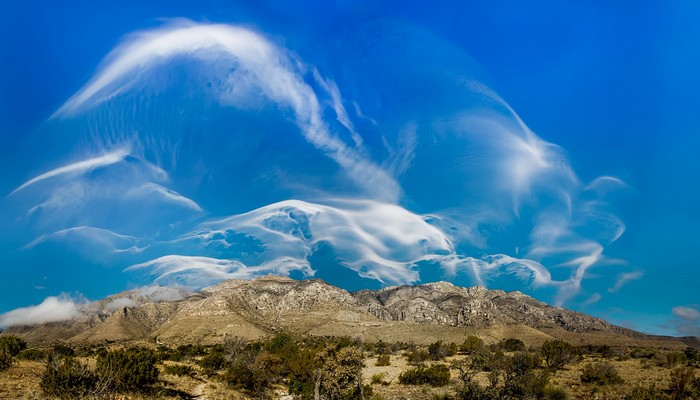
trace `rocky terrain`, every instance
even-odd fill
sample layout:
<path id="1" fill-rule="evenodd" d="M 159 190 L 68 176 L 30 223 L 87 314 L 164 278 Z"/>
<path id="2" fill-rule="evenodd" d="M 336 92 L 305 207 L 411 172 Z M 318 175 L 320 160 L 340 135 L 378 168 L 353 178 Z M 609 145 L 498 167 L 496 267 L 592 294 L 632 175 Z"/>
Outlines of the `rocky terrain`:
<path id="1" fill-rule="evenodd" d="M 351 293 L 317 279 L 297 280 L 281 277 L 264 277 L 249 281 L 229 280 L 195 293 L 171 288 L 151 288 L 124 292 L 84 306 L 82 316 L 67 322 L 11 328 L 9 332 L 23 336 L 29 342 L 38 344 L 58 340 L 74 343 L 111 343 L 119 341 L 149 341 L 162 344 L 199 343 L 218 343 L 228 335 L 257 339 L 279 331 L 322 336 L 350 336 L 368 340 L 428 342 L 439 339 L 459 342 L 468 335 L 477 333 L 488 340 L 496 341 L 506 337 L 520 337 L 527 343 L 537 345 L 554 337 L 583 343 L 588 342 L 622 343 L 631 340 L 666 346 L 700 346 L 699 338 L 672 338 L 646 335 L 610 324 L 600 319 L 543 303 L 519 292 L 507 292 L 477 287 L 465 288 L 442 282 L 411 286 L 389 287 L 374 291 L 367 290 Z"/>

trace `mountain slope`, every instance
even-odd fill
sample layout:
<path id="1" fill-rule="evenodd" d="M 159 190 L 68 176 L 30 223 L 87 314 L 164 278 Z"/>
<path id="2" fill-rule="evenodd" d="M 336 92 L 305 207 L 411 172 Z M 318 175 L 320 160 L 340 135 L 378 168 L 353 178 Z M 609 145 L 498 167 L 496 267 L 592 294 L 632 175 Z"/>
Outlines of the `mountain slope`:
<path id="1" fill-rule="evenodd" d="M 147 340 L 162 344 L 219 343 L 228 335 L 256 339 L 283 330 L 301 334 L 341 336 L 351 336 L 366 340 L 430 342 L 438 339 L 460 342 L 468 335 L 477 334 L 489 342 L 516 336 L 529 344 L 537 345 L 552 338 L 560 338 L 579 343 L 600 343 L 621 344 L 643 341 L 650 345 L 681 347 L 686 344 L 700 347 L 698 338 L 675 338 L 651 336 L 612 325 L 600 319 L 566 309 L 551 306 L 518 292 L 506 292 L 478 287 L 465 288 L 442 282 L 411 286 L 389 287 L 374 291 L 366 290 L 350 293 L 317 279 L 297 280 L 281 277 L 264 277 L 253 280 L 229 280 L 195 293 L 164 288 L 125 292 L 83 307 L 82 316 L 71 321 L 10 329 L 31 342 L 45 343 L 57 340 L 87 343 L 101 343 L 117 341 Z"/>

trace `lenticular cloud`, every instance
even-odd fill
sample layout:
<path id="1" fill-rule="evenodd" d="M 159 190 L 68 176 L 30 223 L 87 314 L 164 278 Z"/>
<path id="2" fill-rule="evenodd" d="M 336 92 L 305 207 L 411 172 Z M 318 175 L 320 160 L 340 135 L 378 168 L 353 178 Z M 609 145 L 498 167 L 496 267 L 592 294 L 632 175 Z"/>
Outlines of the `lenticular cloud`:
<path id="1" fill-rule="evenodd" d="M 411 40 L 423 34 L 406 26 L 403 43 L 358 37 L 352 42 L 362 50 L 362 64 L 350 46 L 338 56 L 346 67 L 334 70 L 335 64 L 313 65 L 257 32 L 238 26 L 177 21 L 160 28 L 130 35 L 106 57 L 93 77 L 57 110 L 40 133 L 47 141 L 60 136 L 65 146 L 36 152 L 54 164 L 42 171 L 27 171 L 27 179 L 5 198 L 7 219 L 13 221 L 13 240 L 29 261 L 33 254 L 56 252 L 86 264 L 85 273 L 98 275 L 103 266 L 121 266 L 126 281 L 201 287 L 226 279 L 273 274 L 332 277 L 345 276 L 383 285 L 413 283 L 436 278 L 483 284 L 496 279 L 515 279 L 535 288 L 554 288 L 559 303 L 578 295 L 591 267 L 623 263 L 606 257 L 604 249 L 624 233 L 624 224 L 610 210 L 608 192 L 625 186 L 615 177 L 602 177 L 589 184 L 580 181 L 561 148 L 533 133 L 505 101 L 473 75 L 468 63 L 405 62 L 432 58 L 425 46 L 413 46 Z M 420 37 L 420 41 L 433 40 L 436 49 L 446 46 L 437 39 Z"/>

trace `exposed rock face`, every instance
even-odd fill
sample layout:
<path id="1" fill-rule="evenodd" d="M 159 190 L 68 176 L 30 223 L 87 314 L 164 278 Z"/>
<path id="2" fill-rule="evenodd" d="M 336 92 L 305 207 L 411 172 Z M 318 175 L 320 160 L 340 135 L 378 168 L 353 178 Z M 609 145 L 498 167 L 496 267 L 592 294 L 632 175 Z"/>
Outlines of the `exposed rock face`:
<path id="1" fill-rule="evenodd" d="M 129 291 L 84 306 L 81 317 L 69 322 L 46 324 L 34 327 L 17 327 L 9 330 L 37 343 L 59 340 L 78 342 L 108 342 L 124 340 L 145 340 L 171 344 L 201 342 L 208 343 L 221 342 L 227 334 L 254 339 L 282 330 L 306 334 L 360 336 L 366 339 L 381 337 L 396 339 L 397 332 L 408 332 L 408 340 L 432 339 L 448 331 L 454 336 L 496 327 L 514 327 L 547 338 L 558 333 L 598 333 L 642 339 L 650 337 L 577 312 L 551 306 L 518 292 L 506 292 L 478 287 L 465 288 L 442 282 L 411 286 L 389 287 L 375 291 L 363 290 L 352 294 L 317 279 L 300 281 L 281 277 L 264 277 L 249 281 L 233 280 L 224 282 L 195 293 L 169 288 L 154 288 Z"/>
<path id="2" fill-rule="evenodd" d="M 613 329 L 613 326 L 602 320 L 565 309 L 553 307 L 518 292 L 507 293 L 500 290 L 489 290 L 480 286 L 468 288 L 459 287 L 447 282 L 438 282 L 415 286 L 389 287 L 375 291 L 365 290 L 352 294 L 366 310 L 377 318 L 385 320 L 443 324 L 455 326 L 487 327 L 497 325 L 522 324 L 537 328 L 557 326 L 571 332 L 587 332 Z"/>

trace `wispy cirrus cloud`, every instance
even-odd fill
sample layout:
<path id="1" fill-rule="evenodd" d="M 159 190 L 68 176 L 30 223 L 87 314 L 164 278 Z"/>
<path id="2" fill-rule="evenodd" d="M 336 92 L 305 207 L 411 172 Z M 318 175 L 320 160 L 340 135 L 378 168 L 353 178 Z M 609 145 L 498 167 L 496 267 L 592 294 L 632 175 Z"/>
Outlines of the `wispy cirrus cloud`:
<path id="1" fill-rule="evenodd" d="M 700 310 L 697 306 L 693 307 L 689 306 L 677 306 L 672 309 L 672 314 L 678 318 L 672 322 L 676 329 L 681 335 L 694 336 L 700 337 Z"/>

